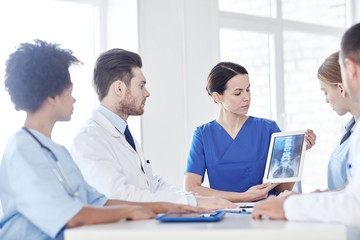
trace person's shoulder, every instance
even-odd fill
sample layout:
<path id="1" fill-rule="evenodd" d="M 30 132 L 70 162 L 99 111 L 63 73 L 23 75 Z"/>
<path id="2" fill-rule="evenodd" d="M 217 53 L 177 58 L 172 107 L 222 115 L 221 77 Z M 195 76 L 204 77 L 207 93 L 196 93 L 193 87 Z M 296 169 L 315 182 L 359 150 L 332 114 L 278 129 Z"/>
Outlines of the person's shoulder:
<path id="1" fill-rule="evenodd" d="M 3 155 L 3 159 L 4 163 L 9 162 L 13 167 L 17 166 L 21 166 L 25 163 L 30 166 L 35 166 L 33 165 L 39 162 L 41 163 L 42 159 L 41 160 L 37 157 L 34 156 L 40 152 L 40 145 L 27 133 L 23 130 L 21 130 L 9 137 Z"/>
<path id="2" fill-rule="evenodd" d="M 215 120 L 214 119 L 213 121 L 203 124 L 197 127 L 196 130 L 197 131 L 203 132 L 208 131 L 214 128 L 214 126 L 215 128 L 217 124 Z"/>
<path id="3" fill-rule="evenodd" d="M 30 135 L 23 130 L 19 130 L 19 131 L 15 133 L 9 137 L 7 143 L 7 147 L 15 148 L 22 147 L 20 148 L 29 147 L 34 147 L 32 146 L 37 144 L 36 143 L 35 141 L 30 141 L 31 137 Z"/>
<path id="4" fill-rule="evenodd" d="M 100 134 L 104 132 L 103 126 L 100 125 L 96 118 L 96 116 L 92 115 L 92 116 L 85 120 L 77 131 L 76 136 L 83 135 L 95 135 Z"/>
<path id="5" fill-rule="evenodd" d="M 104 126 L 104 121 L 106 125 L 107 124 L 106 120 L 100 118 L 100 120 L 93 114 L 91 117 L 84 121 L 78 130 L 77 130 L 72 143 L 71 152 L 72 154 L 76 147 L 83 147 L 95 143 L 100 146 L 109 145 L 109 142 L 113 139 L 113 135 L 109 130 L 109 126 Z"/>
<path id="6" fill-rule="evenodd" d="M 264 128 L 277 129 L 279 128 L 276 122 L 272 120 L 264 118 L 255 117 L 251 116 L 249 116 L 249 120 L 255 125 L 258 127 Z"/>
<path id="7" fill-rule="evenodd" d="M 276 122 L 272 120 L 266 118 L 262 118 L 251 116 L 249 116 L 249 120 L 250 119 L 253 121 L 258 123 L 270 125 L 275 123 L 276 125 Z"/>

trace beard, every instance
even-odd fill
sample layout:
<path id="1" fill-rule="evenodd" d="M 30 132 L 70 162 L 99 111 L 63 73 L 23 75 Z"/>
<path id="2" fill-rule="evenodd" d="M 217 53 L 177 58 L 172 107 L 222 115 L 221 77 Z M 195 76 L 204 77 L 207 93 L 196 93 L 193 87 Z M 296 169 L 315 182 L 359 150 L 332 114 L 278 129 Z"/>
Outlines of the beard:
<path id="1" fill-rule="evenodd" d="M 119 109 L 122 113 L 127 115 L 130 116 L 136 116 L 141 115 L 144 113 L 144 109 L 142 105 L 142 101 L 138 104 L 136 100 L 132 95 L 129 90 L 126 90 L 125 96 L 125 100 L 124 101 L 120 103 Z"/>

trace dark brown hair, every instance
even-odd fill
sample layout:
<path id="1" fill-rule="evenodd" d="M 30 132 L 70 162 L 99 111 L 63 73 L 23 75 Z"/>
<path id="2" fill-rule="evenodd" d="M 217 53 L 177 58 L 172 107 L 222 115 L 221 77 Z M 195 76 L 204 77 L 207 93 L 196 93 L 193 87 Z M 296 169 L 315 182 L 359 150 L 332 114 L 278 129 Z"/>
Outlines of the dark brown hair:
<path id="1" fill-rule="evenodd" d="M 142 68 L 142 61 L 140 56 L 136 53 L 121 49 L 111 49 L 101 54 L 97 60 L 94 70 L 93 79 L 93 84 L 96 92 L 100 101 L 102 101 L 107 95 L 111 84 L 116 81 L 119 80 L 123 81 L 128 87 L 133 77 L 132 68 L 137 67 Z"/>
<path id="2" fill-rule="evenodd" d="M 226 89 L 226 85 L 229 80 L 235 76 L 239 74 L 248 74 L 247 70 L 242 66 L 238 64 L 230 62 L 221 62 L 214 66 L 213 68 L 209 74 L 207 81 L 207 85 L 206 90 L 211 97 L 213 92 L 216 92 L 222 94 Z"/>
<path id="3" fill-rule="evenodd" d="M 345 58 L 349 58 L 356 62 L 359 66 L 360 64 L 360 23 L 357 23 L 350 28 L 346 31 L 342 38 L 341 45 L 341 55 L 343 61 Z"/>

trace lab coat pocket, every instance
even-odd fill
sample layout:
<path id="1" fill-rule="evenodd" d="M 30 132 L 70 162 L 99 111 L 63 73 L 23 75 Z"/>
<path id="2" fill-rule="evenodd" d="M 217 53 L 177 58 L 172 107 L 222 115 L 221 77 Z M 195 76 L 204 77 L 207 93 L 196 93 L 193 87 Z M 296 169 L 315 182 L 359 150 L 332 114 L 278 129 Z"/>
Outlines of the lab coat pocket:
<path id="1" fill-rule="evenodd" d="M 144 166 L 145 173 L 148 174 L 152 175 L 152 167 L 149 160 L 146 160 Z"/>
<path id="2" fill-rule="evenodd" d="M 154 176 L 153 175 L 152 171 L 152 167 L 149 160 L 146 160 L 144 166 L 144 168 L 145 174 L 148 180 L 148 182 L 151 186 L 151 184 L 153 181 Z"/>

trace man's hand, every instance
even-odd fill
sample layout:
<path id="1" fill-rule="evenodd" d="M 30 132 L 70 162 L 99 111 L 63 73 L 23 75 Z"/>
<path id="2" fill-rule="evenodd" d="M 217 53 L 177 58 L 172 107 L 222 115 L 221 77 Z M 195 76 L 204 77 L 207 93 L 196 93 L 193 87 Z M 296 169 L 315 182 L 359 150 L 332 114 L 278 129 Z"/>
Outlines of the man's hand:
<path id="1" fill-rule="evenodd" d="M 284 198 L 285 199 L 292 195 L 296 195 L 301 194 L 295 191 L 290 191 L 286 190 L 282 192 L 276 197 L 280 198 Z"/>
<path id="2" fill-rule="evenodd" d="M 197 196 L 195 195 L 197 202 L 197 206 L 204 209 L 209 210 L 223 209 L 230 208 L 237 208 L 237 205 L 229 201 L 218 197 L 208 196 Z"/>
<path id="3" fill-rule="evenodd" d="M 283 208 L 284 203 L 285 199 L 283 198 L 278 198 L 274 196 L 270 196 L 269 198 L 256 204 L 255 205 L 252 214 L 252 218 L 255 219 L 261 219 L 263 215 L 268 217 L 272 219 L 281 220 L 286 220 L 285 214 Z"/>

